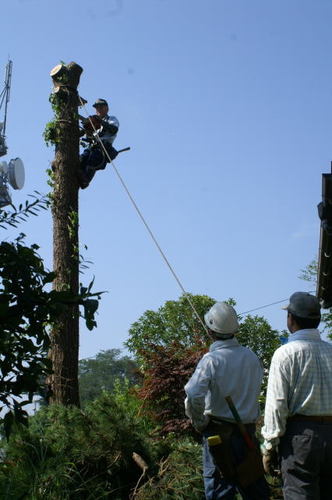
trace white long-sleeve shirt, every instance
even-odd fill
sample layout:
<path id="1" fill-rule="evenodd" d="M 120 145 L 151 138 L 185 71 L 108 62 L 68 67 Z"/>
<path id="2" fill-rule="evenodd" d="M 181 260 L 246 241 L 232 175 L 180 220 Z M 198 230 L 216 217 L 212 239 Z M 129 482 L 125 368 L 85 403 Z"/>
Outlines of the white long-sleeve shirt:
<path id="1" fill-rule="evenodd" d="M 264 425 L 262 429 L 262 434 L 265 440 L 263 445 L 268 451 L 278 445 L 280 437 L 285 433 L 287 418 L 295 414 L 322 416 L 327 415 L 332 416 L 332 344 L 321 340 L 318 329 L 302 329 L 291 335 L 287 343 L 276 350 L 272 358 L 269 375 L 265 410 Z"/>
<path id="2" fill-rule="evenodd" d="M 231 397 L 244 424 L 255 422 L 259 415 L 258 397 L 260 392 L 263 370 L 261 362 L 255 354 L 249 349 L 240 345 L 237 340 L 234 338 L 215 342 L 211 345 L 208 353 L 204 355 L 198 364 L 194 373 L 186 385 L 185 390 L 187 397 L 185 401 L 185 412 L 197 429 L 201 430 L 207 425 L 210 415 L 234 422 L 234 418 L 225 399 L 226 395 Z"/>

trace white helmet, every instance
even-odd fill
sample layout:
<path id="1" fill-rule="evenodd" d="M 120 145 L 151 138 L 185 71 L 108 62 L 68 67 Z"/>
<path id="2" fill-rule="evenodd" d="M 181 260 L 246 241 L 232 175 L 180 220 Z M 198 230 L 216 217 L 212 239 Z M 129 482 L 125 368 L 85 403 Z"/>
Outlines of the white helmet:
<path id="1" fill-rule="evenodd" d="M 234 334 L 239 330 L 239 325 L 236 312 L 233 307 L 228 304 L 224 302 L 216 302 L 204 316 L 206 326 L 213 331 L 220 334 Z"/>

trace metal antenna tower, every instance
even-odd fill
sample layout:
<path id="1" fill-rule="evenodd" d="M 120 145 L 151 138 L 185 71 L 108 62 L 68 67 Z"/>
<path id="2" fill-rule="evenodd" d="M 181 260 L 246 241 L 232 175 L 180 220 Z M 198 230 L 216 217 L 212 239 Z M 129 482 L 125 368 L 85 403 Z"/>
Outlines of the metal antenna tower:
<path id="1" fill-rule="evenodd" d="M 0 161 L 0 209 L 12 203 L 10 193 L 8 187 L 8 183 L 13 189 L 18 190 L 23 188 L 25 179 L 25 174 L 23 162 L 18 158 L 13 158 L 8 163 L 5 161 Z M 0 157 L 6 155 L 8 149 L 6 143 L 6 136 L 7 110 L 10 97 L 10 93 L 13 62 L 9 60 L 6 66 L 5 79 L 4 87 L 0 94 L 0 110 L 4 105 L 4 118 L 2 122 L 0 122 Z"/>
<path id="2" fill-rule="evenodd" d="M 6 66 L 5 78 L 4 87 L 0 94 L 0 110 L 4 106 L 4 117 L 3 122 L 0 122 L 0 156 L 4 156 L 7 152 L 6 137 L 7 110 L 10 98 L 10 94 L 12 71 L 12 66 L 13 64 L 11 60 L 9 60 Z"/>

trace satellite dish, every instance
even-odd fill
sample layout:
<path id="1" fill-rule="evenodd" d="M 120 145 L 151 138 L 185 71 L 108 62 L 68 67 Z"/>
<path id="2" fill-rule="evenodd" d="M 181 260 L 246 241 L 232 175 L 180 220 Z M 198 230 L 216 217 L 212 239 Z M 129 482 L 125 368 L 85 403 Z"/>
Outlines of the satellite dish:
<path id="1" fill-rule="evenodd" d="M 25 174 L 24 165 L 21 159 L 20 158 L 16 158 L 9 161 L 7 174 L 9 183 L 12 187 L 13 189 L 18 190 L 23 188 L 25 179 Z"/>

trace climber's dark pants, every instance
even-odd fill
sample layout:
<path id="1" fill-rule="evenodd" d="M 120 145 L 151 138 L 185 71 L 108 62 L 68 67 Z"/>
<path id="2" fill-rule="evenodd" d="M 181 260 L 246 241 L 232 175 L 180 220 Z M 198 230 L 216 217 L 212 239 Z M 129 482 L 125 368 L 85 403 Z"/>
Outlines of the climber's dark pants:
<path id="1" fill-rule="evenodd" d="M 83 183 L 87 185 L 85 187 L 90 183 L 94 176 L 96 171 L 104 169 L 109 161 L 109 160 L 102 148 L 98 143 L 89 148 L 86 148 L 80 156 L 80 169 L 84 176 Z M 111 161 L 117 156 L 117 152 L 109 142 L 105 142 L 103 143 Z"/>

